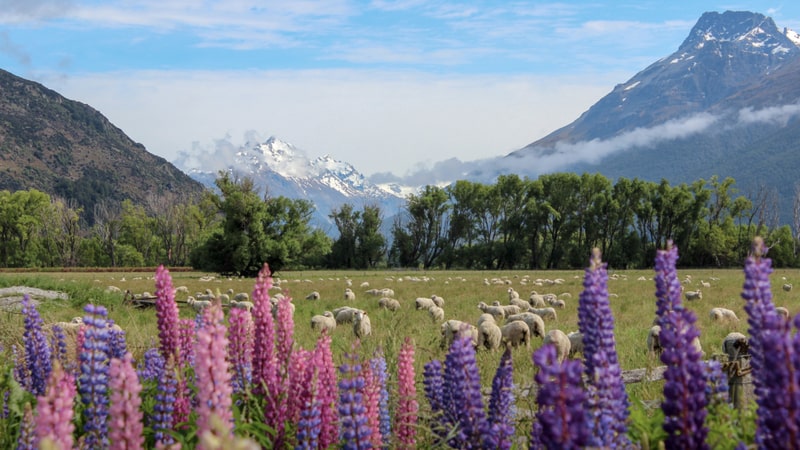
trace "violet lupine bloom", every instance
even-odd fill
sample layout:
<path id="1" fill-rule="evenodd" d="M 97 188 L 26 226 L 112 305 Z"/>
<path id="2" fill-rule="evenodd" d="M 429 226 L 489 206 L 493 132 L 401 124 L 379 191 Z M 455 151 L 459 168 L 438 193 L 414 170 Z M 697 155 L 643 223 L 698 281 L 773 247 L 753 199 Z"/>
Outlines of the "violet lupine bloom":
<path id="1" fill-rule="evenodd" d="M 406 337 L 398 356 L 397 366 L 398 378 L 398 402 L 395 414 L 395 448 L 402 450 L 410 450 L 416 448 L 416 429 L 419 405 L 416 399 L 416 393 L 414 363 L 414 347 L 410 338 Z"/>
<path id="2" fill-rule="evenodd" d="M 481 391 L 480 375 L 477 367 L 475 350 L 472 344 L 471 338 L 464 336 L 455 339 L 445 359 L 443 375 L 443 388 L 442 397 L 445 414 L 443 418 L 446 424 L 451 424 L 458 428 L 456 432 L 448 441 L 450 447 L 464 449 L 481 448 L 485 445 L 483 441 L 489 431 L 489 427 L 486 417 Z"/>
<path id="3" fill-rule="evenodd" d="M 682 303 L 680 286 L 675 265 L 678 258 L 678 250 L 669 242 L 666 250 L 658 250 L 655 262 L 655 276 L 658 322 L 661 328 L 659 337 L 663 351 L 660 357 L 662 362 L 667 366 L 664 376 L 664 399 L 661 406 L 665 416 L 663 427 L 667 435 L 666 444 L 667 448 L 693 448 L 702 449 L 709 448 L 705 441 L 708 431 L 704 424 L 707 413 L 707 406 L 705 366 L 701 352 L 692 342 L 701 335 L 695 324 L 696 318 L 693 312 L 685 309 Z"/>
<path id="4" fill-rule="evenodd" d="M 155 442 L 156 446 L 161 445 L 165 447 L 172 445 L 175 442 L 173 437 L 164 431 L 173 430 L 173 414 L 176 400 L 177 384 L 174 362 L 171 360 L 166 363 L 164 370 L 159 375 L 157 385 L 157 390 L 150 425 L 154 432 Z"/>
<path id="5" fill-rule="evenodd" d="M 77 393 L 74 378 L 56 362 L 52 370 L 44 396 L 39 396 L 36 405 L 35 432 L 39 442 L 46 438 L 51 439 L 58 449 L 73 449 L 73 433 L 75 429 L 73 422 L 74 411 L 73 403 Z"/>
<path id="6" fill-rule="evenodd" d="M 741 296 L 745 301 L 744 309 L 748 313 L 750 362 L 757 405 L 757 423 L 755 440 L 759 448 L 787 448 L 791 445 L 797 445 L 800 426 L 797 377 L 792 374 L 798 370 L 791 342 L 789 324 L 778 317 L 773 303 L 769 276 L 772 272 L 771 260 L 765 257 L 767 252 L 762 238 L 755 237 L 752 250 L 745 262 L 745 280 Z"/>
<path id="7" fill-rule="evenodd" d="M 547 448 L 567 450 L 585 448 L 589 441 L 587 418 L 584 409 L 586 394 L 581 387 L 582 363 L 578 360 L 565 360 L 562 364 L 557 361 L 555 346 L 545 345 L 533 353 L 534 364 L 540 368 L 534 379 L 538 385 L 537 400 L 538 408 L 532 430 L 530 448 L 534 449 Z"/>
<path id="8" fill-rule="evenodd" d="M 157 269 L 155 275 L 155 294 L 157 298 L 155 305 L 156 311 L 160 349 L 163 357 L 166 361 L 171 356 L 178 358 L 180 351 L 178 333 L 178 326 L 179 310 L 177 305 L 171 277 L 168 270 L 161 264 Z"/>
<path id="9" fill-rule="evenodd" d="M 362 367 L 356 354 L 345 354 L 345 358 L 352 362 L 340 364 L 339 369 L 342 376 L 339 382 L 339 403 L 338 407 L 341 429 L 342 448 L 351 450 L 372 449 L 370 437 L 372 431 L 369 425 L 366 408 L 363 404 L 364 400 L 365 380 L 361 373 Z"/>
<path id="10" fill-rule="evenodd" d="M 245 309 L 235 308 L 231 308 L 229 314 L 229 327 L 230 341 L 229 354 L 230 360 L 233 370 L 233 384 L 234 392 L 242 392 L 251 384 L 252 378 L 253 340 L 253 323 L 251 313 Z"/>
<path id="11" fill-rule="evenodd" d="M 143 382 L 154 380 L 158 380 L 164 372 L 166 363 L 161 355 L 159 349 L 155 347 L 152 347 L 145 351 L 143 358 L 139 363 L 137 369 L 137 377 Z"/>
<path id="12" fill-rule="evenodd" d="M 127 346 L 125 336 L 125 332 L 118 327 L 113 327 L 114 323 L 113 319 L 107 319 L 107 325 L 110 330 L 109 340 L 110 352 L 110 357 L 113 358 L 122 359 L 127 352 Z"/>
<path id="13" fill-rule="evenodd" d="M 66 368 L 71 364 L 68 360 L 66 338 L 64 331 L 60 325 L 53 325 L 51 329 L 53 336 L 53 338 L 50 346 L 54 353 L 53 357 L 54 361 L 58 361 L 62 366 L 62 368 Z M 74 363 L 72 363 L 73 367 Z"/>
<path id="14" fill-rule="evenodd" d="M 38 450 L 40 445 L 35 430 L 35 421 L 31 405 L 30 403 L 25 403 L 23 413 L 19 427 L 19 433 L 16 450 Z"/>
<path id="15" fill-rule="evenodd" d="M 594 249 L 583 283 L 584 289 L 580 294 L 578 312 L 578 326 L 583 335 L 584 352 L 584 368 L 587 379 L 587 403 L 585 409 L 590 419 L 588 425 L 591 431 L 588 445 L 600 447 L 628 447 L 630 443 L 627 437 L 628 399 L 623 382 L 615 344 L 614 329 L 614 320 L 608 297 L 606 264 L 601 261 L 600 250 Z"/>
<path id="16" fill-rule="evenodd" d="M 704 366 L 706 383 L 706 394 L 709 404 L 725 404 L 729 402 L 729 388 L 727 376 L 723 370 L 720 361 L 716 360 L 710 360 L 705 362 Z"/>
<path id="17" fill-rule="evenodd" d="M 140 408 L 142 401 L 140 395 L 142 388 L 133 365 L 132 355 L 128 352 L 122 359 L 114 358 L 110 361 L 109 374 L 110 378 L 109 387 L 111 391 L 110 402 L 110 411 L 109 430 L 110 450 L 132 450 L 144 448 L 143 423 L 143 414 Z"/>
<path id="18" fill-rule="evenodd" d="M 196 337 L 196 329 L 197 329 L 195 320 L 188 318 L 181 318 L 178 323 L 178 335 L 179 347 L 181 351 L 177 362 L 177 366 L 194 366 L 194 349 Z"/>
<path id="19" fill-rule="evenodd" d="M 444 384 L 442 372 L 442 363 L 438 360 L 432 360 L 424 365 L 423 377 L 424 391 L 430 406 L 433 420 L 439 420 L 438 424 L 431 424 L 434 432 L 442 439 L 446 436 L 453 425 L 449 418 L 445 416 L 444 393 Z"/>
<path id="20" fill-rule="evenodd" d="M 83 415 L 85 419 L 83 428 L 86 448 L 108 448 L 108 394 L 110 347 L 109 343 L 110 333 L 106 320 L 107 314 L 105 307 L 88 304 L 84 309 L 87 315 L 82 319 L 85 327 L 85 336 L 80 355 L 80 373 L 78 381 L 79 391 L 84 408 Z"/>
<path id="21" fill-rule="evenodd" d="M 286 420 L 290 423 L 296 423 L 299 419 L 300 413 L 307 399 L 303 396 L 308 394 L 305 383 L 308 367 L 312 362 L 313 352 L 300 348 L 293 350 L 289 363 L 288 376 L 289 385 L 286 393 L 287 401 L 286 403 L 287 407 Z"/>
<path id="22" fill-rule="evenodd" d="M 47 338 L 42 329 L 42 320 L 35 306 L 30 300 L 29 295 L 25 293 L 22 303 L 22 313 L 24 317 L 24 327 L 23 338 L 25 350 L 25 369 L 29 377 L 23 385 L 26 390 L 36 396 L 44 395 L 47 381 L 52 370 L 51 351 Z"/>
<path id="23" fill-rule="evenodd" d="M 370 362 L 371 368 L 373 373 L 376 377 L 380 388 L 379 407 L 380 426 L 379 427 L 381 437 L 385 447 L 387 446 L 391 436 L 391 420 L 389 412 L 389 395 L 387 387 L 387 366 L 385 358 L 382 352 L 379 352 Z"/>
<path id="24" fill-rule="evenodd" d="M 331 349 L 331 337 L 324 333 L 318 339 L 315 349 L 315 359 L 318 363 L 318 380 L 317 385 L 320 413 L 320 423 L 319 444 L 320 448 L 329 448 L 338 442 L 339 436 L 338 413 L 338 387 L 336 375 L 336 369 L 333 360 Z"/>
<path id="25" fill-rule="evenodd" d="M 314 350 L 308 355 L 309 359 L 301 378 L 298 396 L 301 400 L 299 418 L 297 422 L 296 439 L 295 449 L 311 450 L 319 448 L 319 438 L 322 423 L 321 416 L 319 396 L 320 372 L 322 364 L 322 354 Z"/>
<path id="26" fill-rule="evenodd" d="M 493 448 L 508 450 L 512 447 L 512 441 L 515 431 L 515 420 L 516 410 L 514 402 L 513 385 L 513 367 L 510 347 L 507 348 L 502 356 L 493 381 L 488 411 L 488 421 L 491 428 L 485 444 Z"/>
<path id="27" fill-rule="evenodd" d="M 233 424 L 231 375 L 227 359 L 226 350 L 228 344 L 221 306 L 216 303 L 205 311 L 207 326 L 197 331 L 197 341 L 195 349 L 195 371 L 197 427 L 197 433 L 200 437 L 206 432 L 216 433 L 211 424 L 211 419 L 214 415 L 219 418 L 226 434 L 232 434 Z"/>

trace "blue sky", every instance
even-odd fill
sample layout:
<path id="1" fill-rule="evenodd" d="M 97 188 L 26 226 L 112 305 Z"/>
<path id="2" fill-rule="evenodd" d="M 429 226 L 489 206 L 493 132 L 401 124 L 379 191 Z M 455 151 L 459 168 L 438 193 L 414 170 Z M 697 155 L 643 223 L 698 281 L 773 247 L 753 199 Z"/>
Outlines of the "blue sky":
<path id="1" fill-rule="evenodd" d="M 391 172 L 400 175 L 453 157 L 466 161 L 507 154 L 571 122 L 606 93 L 653 62 L 675 51 L 704 11 L 747 10 L 770 15 L 778 26 L 800 30 L 799 2 L 626 1 L 502 1 L 330 0 L 267 1 L 133 0 L 0 0 L 0 67 L 21 77 L 36 80 L 70 98 L 92 105 L 151 152 L 173 161 L 181 151 L 217 161 L 216 150 L 274 135 L 303 149 L 310 157 L 326 154 L 351 163 L 364 173 Z"/>

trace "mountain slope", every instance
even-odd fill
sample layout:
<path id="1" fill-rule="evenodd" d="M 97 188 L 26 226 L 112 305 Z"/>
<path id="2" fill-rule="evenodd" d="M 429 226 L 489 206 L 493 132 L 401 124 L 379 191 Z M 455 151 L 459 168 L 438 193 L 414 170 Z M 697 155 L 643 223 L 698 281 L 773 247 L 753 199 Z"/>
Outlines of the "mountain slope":
<path id="1" fill-rule="evenodd" d="M 558 171 L 599 172 L 611 178 L 624 177 L 657 181 L 665 178 L 672 183 L 689 182 L 714 175 L 735 178 L 741 193 L 747 194 L 765 187 L 774 189 L 779 193 L 782 223 L 789 222 L 797 177 L 795 168 L 800 166 L 800 41 L 792 30 L 779 30 L 771 19 L 758 13 L 728 11 L 723 14 L 705 12 L 676 52 L 656 62 L 615 88 L 572 123 L 525 147 L 508 155 L 506 159 L 524 158 L 533 161 L 548 161 Z"/>
<path id="2" fill-rule="evenodd" d="M 92 205 L 102 198 L 118 200 L 131 199 L 137 204 L 144 204 L 147 194 L 169 191 L 184 195 L 198 195 L 204 188 L 164 159 L 147 152 L 143 146 L 133 141 L 97 111 L 85 104 L 67 99 L 42 85 L 0 70 L 0 189 L 15 190 L 34 188 L 50 194 L 76 199 L 86 212 L 88 220 L 92 221 Z"/>

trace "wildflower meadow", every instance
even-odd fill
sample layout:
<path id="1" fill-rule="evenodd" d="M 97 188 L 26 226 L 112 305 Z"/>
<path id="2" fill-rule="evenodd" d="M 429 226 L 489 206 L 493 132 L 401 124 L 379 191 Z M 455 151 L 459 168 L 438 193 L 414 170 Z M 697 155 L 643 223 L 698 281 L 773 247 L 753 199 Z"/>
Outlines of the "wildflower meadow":
<path id="1" fill-rule="evenodd" d="M 133 348 L 129 334 L 110 317 L 109 305 L 85 304 L 82 315 L 71 323 L 46 324 L 35 304 L 26 295 L 20 312 L 22 338 L 2 347 L 0 442 L 8 449 L 244 449 L 277 448 L 314 449 L 424 448 L 499 449 L 648 448 L 661 445 L 668 449 L 717 448 L 800 448 L 800 315 L 787 320 L 777 314 L 770 282 L 772 267 L 762 240 L 756 239 L 745 264 L 738 302 L 747 315 L 750 366 L 755 396 L 743 409 L 731 405 L 724 361 L 713 358 L 693 343 L 702 336 L 696 305 L 686 305 L 677 269 L 678 249 L 671 244 L 656 253 L 654 273 L 646 280 L 651 295 L 645 300 L 655 315 L 635 318 L 640 331 L 659 324 L 662 351 L 651 364 L 665 366 L 663 380 L 649 385 L 658 401 L 649 407 L 625 385 L 622 374 L 628 352 L 618 352 L 618 335 L 630 326 L 615 320 L 616 294 L 610 291 L 608 268 L 599 251 L 593 252 L 580 278 L 580 291 L 574 300 L 576 324 L 583 337 L 581 356 L 559 360 L 554 346 L 534 344 L 529 348 L 504 348 L 493 354 L 477 347 L 465 328 L 442 352 L 436 354 L 429 335 L 415 335 L 414 327 L 390 326 L 397 316 L 374 314 L 373 327 L 388 329 L 362 339 L 334 340 L 340 329 L 308 335 L 305 312 L 295 311 L 303 300 L 271 295 L 275 280 L 265 264 L 250 290 L 252 309 L 225 307 L 218 298 L 194 316 L 179 307 L 171 273 L 161 265 L 153 275 L 155 304 L 149 315 L 157 330 L 144 349 Z M 412 320 L 437 330 L 439 325 L 410 306 L 396 314 L 414 315 Z"/>

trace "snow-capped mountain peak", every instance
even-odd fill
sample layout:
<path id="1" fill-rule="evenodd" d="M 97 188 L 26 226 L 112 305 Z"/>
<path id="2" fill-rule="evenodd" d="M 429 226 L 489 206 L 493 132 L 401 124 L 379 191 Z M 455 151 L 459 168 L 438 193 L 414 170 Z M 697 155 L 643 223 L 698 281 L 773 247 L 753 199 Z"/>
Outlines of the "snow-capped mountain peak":
<path id="1" fill-rule="evenodd" d="M 795 32 L 795 31 L 785 27 L 784 28 L 783 34 L 791 41 L 800 48 L 800 33 Z"/>

